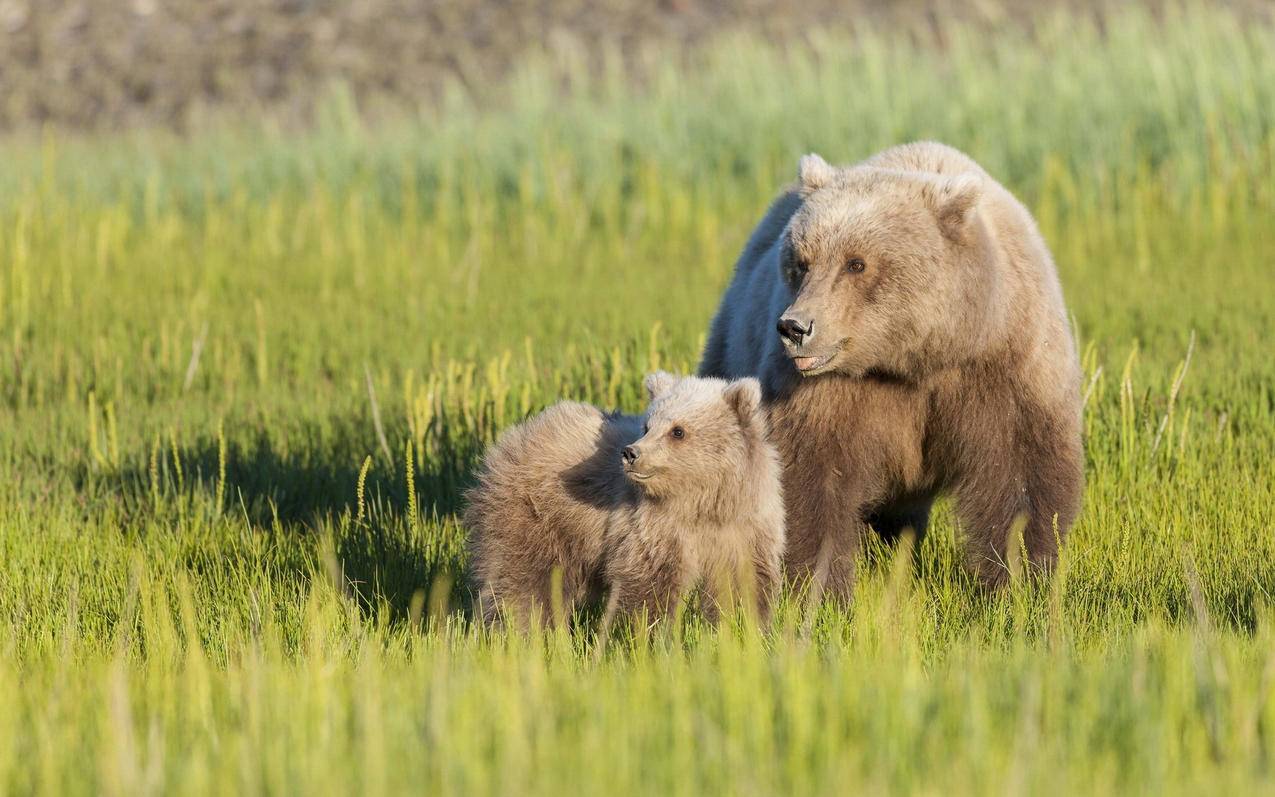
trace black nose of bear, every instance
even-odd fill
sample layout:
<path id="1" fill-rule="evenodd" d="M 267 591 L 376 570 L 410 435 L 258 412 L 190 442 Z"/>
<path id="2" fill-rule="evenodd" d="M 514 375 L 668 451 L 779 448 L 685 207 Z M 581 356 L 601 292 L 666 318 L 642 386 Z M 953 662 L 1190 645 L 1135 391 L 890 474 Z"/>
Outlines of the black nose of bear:
<path id="1" fill-rule="evenodd" d="M 789 341 L 794 345 L 800 346 L 804 338 L 811 334 L 813 327 L 813 321 L 808 322 L 805 326 L 795 319 L 788 317 L 782 317 L 777 324 L 777 330 L 782 337 Z"/>
<path id="2" fill-rule="evenodd" d="M 638 451 L 632 446 L 625 446 L 622 450 L 621 454 L 623 460 L 626 464 L 631 465 L 638 459 L 639 455 Z"/>

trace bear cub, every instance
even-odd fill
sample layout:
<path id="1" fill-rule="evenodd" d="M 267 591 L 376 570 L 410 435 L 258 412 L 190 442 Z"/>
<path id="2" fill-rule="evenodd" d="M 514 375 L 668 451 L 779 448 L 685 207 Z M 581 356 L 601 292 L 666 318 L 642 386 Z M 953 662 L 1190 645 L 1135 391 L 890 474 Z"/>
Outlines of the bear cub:
<path id="1" fill-rule="evenodd" d="M 566 617 L 584 601 L 609 588 L 605 627 L 614 617 L 645 612 L 652 619 L 670 615 L 689 592 L 699 586 L 705 615 L 712 621 L 733 600 L 748 600 L 764 621 L 769 615 L 770 600 L 780 581 L 785 534 L 779 459 L 769 439 L 758 380 L 684 377 L 657 371 L 644 379 L 650 403 L 644 416 L 609 415 L 590 405 L 563 401 L 504 433 L 486 453 L 475 486 L 468 491 L 464 521 L 469 533 L 468 553 L 480 614 L 491 624 L 504 615 L 522 628 L 548 622 L 559 607 Z"/>

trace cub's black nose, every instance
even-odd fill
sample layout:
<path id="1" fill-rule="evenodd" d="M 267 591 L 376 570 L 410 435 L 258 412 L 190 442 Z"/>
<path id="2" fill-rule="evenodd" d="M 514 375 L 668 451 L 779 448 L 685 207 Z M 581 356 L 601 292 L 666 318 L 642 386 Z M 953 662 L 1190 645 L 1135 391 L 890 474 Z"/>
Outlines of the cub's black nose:
<path id="1" fill-rule="evenodd" d="M 813 321 L 808 322 L 804 327 L 797 319 L 786 317 L 782 317 L 777 324 L 777 330 L 781 336 L 795 345 L 801 345 L 803 339 L 811 334 L 813 327 Z"/>
<path id="2" fill-rule="evenodd" d="M 631 465 L 638 459 L 639 455 L 638 451 L 633 446 L 625 446 L 621 453 L 623 461 L 627 464 Z"/>

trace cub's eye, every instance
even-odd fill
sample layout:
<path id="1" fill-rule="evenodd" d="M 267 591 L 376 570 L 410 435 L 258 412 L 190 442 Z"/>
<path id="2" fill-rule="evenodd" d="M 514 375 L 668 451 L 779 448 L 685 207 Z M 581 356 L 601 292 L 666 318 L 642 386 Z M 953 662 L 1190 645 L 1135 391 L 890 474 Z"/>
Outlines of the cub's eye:
<path id="1" fill-rule="evenodd" d="M 670 431 L 670 436 L 676 439 L 683 439 L 685 435 L 684 429 L 679 426 L 674 426 Z"/>
<path id="2" fill-rule="evenodd" d="M 642 429 L 642 434 L 645 435 L 649 433 L 649 424 L 644 424 L 643 428 Z"/>
<path id="3" fill-rule="evenodd" d="M 866 267 L 866 264 L 864 260 L 860 258 L 853 258 L 848 261 L 847 266 L 848 270 L 853 273 L 860 273 L 864 271 Z"/>

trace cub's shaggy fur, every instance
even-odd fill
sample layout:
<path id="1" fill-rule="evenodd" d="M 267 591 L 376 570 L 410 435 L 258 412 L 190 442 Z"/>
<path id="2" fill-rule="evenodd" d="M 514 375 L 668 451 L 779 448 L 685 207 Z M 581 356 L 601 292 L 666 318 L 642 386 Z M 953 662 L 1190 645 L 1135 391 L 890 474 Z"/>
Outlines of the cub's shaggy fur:
<path id="1" fill-rule="evenodd" d="M 768 614 L 770 598 L 779 581 L 784 541 L 784 520 L 778 454 L 768 441 L 760 387 L 755 378 L 728 382 L 656 372 L 644 381 L 651 401 L 645 416 L 608 415 L 589 405 L 564 401 L 504 433 L 486 454 L 476 485 L 467 495 L 465 522 L 469 532 L 469 555 L 481 613 L 491 623 L 503 609 L 521 626 L 548 619 L 554 607 L 555 572 L 560 574 L 562 608 L 567 614 L 597 587 L 610 587 L 607 618 L 644 609 L 654 618 L 671 612 L 690 588 L 702 586 L 706 613 L 714 617 L 722 600 L 751 595 L 762 618 Z"/>
<path id="2" fill-rule="evenodd" d="M 971 563 L 982 580 L 995 585 L 1007 577 L 1020 531 L 1029 561 L 1048 567 L 1078 511 L 1083 484 L 1080 421 L 1080 369 L 1054 264 L 1028 210 L 969 157 L 940 143 L 916 143 L 891 148 L 853 167 L 834 168 L 814 154 L 801 159 L 798 182 L 781 194 L 750 238 L 715 319 L 699 371 L 704 376 L 761 378 L 772 433 L 785 465 L 789 572 L 846 595 L 853 582 L 853 562 L 869 524 L 888 538 L 908 528 L 923 534 L 935 495 L 953 491 Z"/>

